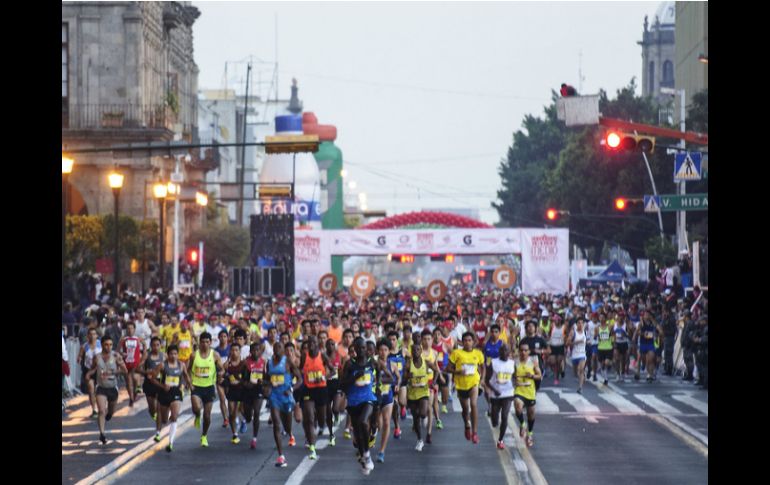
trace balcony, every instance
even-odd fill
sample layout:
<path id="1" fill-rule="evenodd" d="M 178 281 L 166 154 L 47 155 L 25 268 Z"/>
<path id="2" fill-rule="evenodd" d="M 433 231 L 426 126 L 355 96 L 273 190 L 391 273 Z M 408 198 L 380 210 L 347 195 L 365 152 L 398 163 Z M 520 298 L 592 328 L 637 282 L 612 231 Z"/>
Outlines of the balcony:
<path id="1" fill-rule="evenodd" d="M 177 115 L 169 107 L 162 105 L 114 104 L 79 104 L 69 106 L 68 112 L 62 111 L 62 128 L 69 130 L 173 130 Z"/>

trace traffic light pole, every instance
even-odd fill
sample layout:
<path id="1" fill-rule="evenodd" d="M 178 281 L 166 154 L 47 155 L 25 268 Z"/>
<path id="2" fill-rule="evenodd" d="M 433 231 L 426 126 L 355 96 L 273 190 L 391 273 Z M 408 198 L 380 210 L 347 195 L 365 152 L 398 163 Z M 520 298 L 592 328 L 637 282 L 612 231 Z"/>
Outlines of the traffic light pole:
<path id="1" fill-rule="evenodd" d="M 648 173 L 651 183 L 653 189 L 653 193 L 657 200 L 657 195 L 658 197 L 656 186 L 654 180 L 648 160 L 645 152 L 642 153 Z M 665 240 L 662 219 L 662 215 L 659 207 L 657 211 L 659 226 L 661 242 Z"/>
<path id="2" fill-rule="evenodd" d="M 677 211 L 678 229 L 678 256 L 689 252 L 688 245 L 686 227 L 686 211 Z M 681 96 L 680 105 L 680 129 L 684 134 L 686 131 L 686 126 L 685 119 L 686 115 L 685 98 L 685 90 L 681 89 L 679 92 Z M 682 180 L 679 184 L 679 195 L 686 195 L 686 182 Z M 680 148 L 685 151 L 686 148 L 686 139 L 682 138 L 680 141 Z"/>

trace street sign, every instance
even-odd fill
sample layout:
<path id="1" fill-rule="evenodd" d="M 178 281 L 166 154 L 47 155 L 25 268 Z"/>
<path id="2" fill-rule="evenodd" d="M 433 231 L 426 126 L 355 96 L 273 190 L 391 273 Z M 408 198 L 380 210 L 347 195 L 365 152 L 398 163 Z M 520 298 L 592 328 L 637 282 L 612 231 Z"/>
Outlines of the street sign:
<path id="1" fill-rule="evenodd" d="M 658 196 L 644 195 L 644 202 L 645 212 L 657 212 L 659 206 L 661 212 L 688 211 L 701 211 L 708 210 L 708 194 L 667 195 L 663 194 Z"/>
<path id="2" fill-rule="evenodd" d="M 688 181 L 694 181 L 701 180 L 702 152 L 682 152 L 675 155 L 674 182 Z"/>

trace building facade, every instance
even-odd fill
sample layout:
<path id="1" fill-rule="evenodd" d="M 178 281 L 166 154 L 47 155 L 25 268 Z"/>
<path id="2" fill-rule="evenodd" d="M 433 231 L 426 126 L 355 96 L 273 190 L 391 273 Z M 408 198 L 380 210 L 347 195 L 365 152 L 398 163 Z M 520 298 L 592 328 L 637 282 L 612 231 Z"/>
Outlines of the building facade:
<path id="1" fill-rule="evenodd" d="M 675 60 L 676 80 L 676 90 L 685 89 L 686 107 L 690 105 L 693 95 L 708 88 L 708 2 L 676 2 L 676 36 L 677 40 Z M 677 99 L 677 116 L 679 112 L 679 99 Z"/>
<path id="2" fill-rule="evenodd" d="M 661 93 L 660 88 L 675 88 L 675 20 L 676 10 L 674 2 L 662 2 L 656 11 L 651 28 L 645 15 L 644 24 L 643 39 L 637 43 L 642 46 L 642 95 L 652 97 L 664 106 L 670 104 L 671 95 Z"/>

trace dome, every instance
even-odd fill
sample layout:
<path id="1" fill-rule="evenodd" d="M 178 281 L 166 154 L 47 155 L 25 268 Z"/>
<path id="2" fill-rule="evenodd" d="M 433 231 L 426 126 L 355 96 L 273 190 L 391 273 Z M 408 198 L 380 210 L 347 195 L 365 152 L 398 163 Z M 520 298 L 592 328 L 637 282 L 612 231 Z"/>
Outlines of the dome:
<path id="1" fill-rule="evenodd" d="M 660 21 L 661 25 L 675 25 L 675 2 L 661 2 L 657 9 L 653 18 L 653 26 L 656 18 Z"/>

